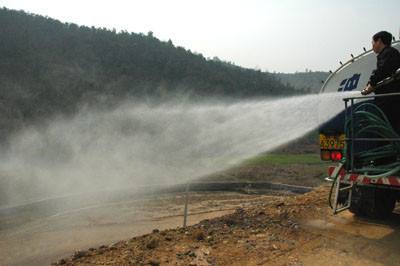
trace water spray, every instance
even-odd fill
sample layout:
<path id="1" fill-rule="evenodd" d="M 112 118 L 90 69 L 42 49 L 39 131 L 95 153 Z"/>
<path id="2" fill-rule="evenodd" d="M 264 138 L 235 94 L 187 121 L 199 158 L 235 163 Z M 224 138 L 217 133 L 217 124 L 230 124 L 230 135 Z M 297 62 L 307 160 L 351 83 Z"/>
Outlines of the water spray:
<path id="1" fill-rule="evenodd" d="M 341 111 L 343 93 L 328 93 L 319 95 L 307 95 L 288 98 L 213 104 L 203 103 L 166 103 L 155 106 L 136 103 L 126 103 L 114 110 L 108 111 L 84 110 L 71 119 L 57 119 L 45 127 L 33 127 L 23 131 L 12 139 L 10 149 L 3 153 L 0 165 L 3 201 L 3 205 L 13 205 L 50 197 L 149 185 L 170 185 L 187 182 L 193 179 L 225 169 L 262 152 L 267 152 L 306 134 Z"/>

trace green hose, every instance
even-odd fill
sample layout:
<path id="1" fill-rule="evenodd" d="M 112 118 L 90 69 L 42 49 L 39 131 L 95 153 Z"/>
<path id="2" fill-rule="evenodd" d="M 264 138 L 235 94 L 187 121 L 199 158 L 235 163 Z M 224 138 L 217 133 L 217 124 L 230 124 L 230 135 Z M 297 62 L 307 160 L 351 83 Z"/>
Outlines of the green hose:
<path id="1" fill-rule="evenodd" d="M 400 153 L 400 141 L 395 141 L 382 142 L 378 147 L 374 147 L 360 151 L 351 151 L 351 145 L 346 145 L 341 163 L 345 165 L 347 161 L 346 156 L 352 152 L 358 165 L 354 168 L 354 172 L 360 173 L 373 180 L 390 176 L 400 172 L 400 163 L 399 159 Z M 348 118 L 345 122 L 345 133 L 347 137 L 354 136 L 354 138 L 360 138 L 364 137 L 371 138 L 394 139 L 399 139 L 400 137 L 394 129 L 386 116 L 380 108 L 371 103 L 362 103 L 353 110 L 353 116 Z M 334 178 L 329 195 L 329 204 L 332 208 L 331 200 L 333 189 L 339 175 Z M 389 160 L 396 157 L 396 162 L 386 163 L 379 163 L 379 160 Z"/>
<path id="2" fill-rule="evenodd" d="M 389 176 L 395 174 L 400 171 L 400 161 L 397 159 L 400 154 L 400 141 L 393 141 L 382 142 L 380 146 L 360 151 L 349 151 L 354 153 L 354 158 L 356 158 L 358 167 L 354 171 L 362 174 L 371 179 L 376 179 Z M 371 103 L 362 103 L 353 110 L 353 117 L 348 118 L 345 124 L 345 132 L 346 136 L 354 136 L 354 138 L 360 138 L 364 136 L 386 139 L 396 139 L 400 138 L 396 131 L 393 128 L 387 117 L 379 107 Z M 375 165 L 375 162 L 381 160 L 387 160 L 391 158 L 397 158 L 396 162 L 392 163 L 384 163 Z M 347 145 L 345 151 L 346 156 L 348 150 L 351 149 L 351 145 Z M 346 157 L 343 158 L 343 163 L 346 163 Z"/>

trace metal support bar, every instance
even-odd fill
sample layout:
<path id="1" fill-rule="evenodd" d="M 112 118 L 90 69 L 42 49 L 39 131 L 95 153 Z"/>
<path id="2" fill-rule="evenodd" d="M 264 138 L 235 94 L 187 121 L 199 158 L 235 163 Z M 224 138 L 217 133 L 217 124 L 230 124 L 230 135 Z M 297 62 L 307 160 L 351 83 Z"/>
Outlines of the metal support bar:
<path id="1" fill-rule="evenodd" d="M 185 194 L 185 198 L 184 213 L 183 227 L 186 227 L 187 225 L 187 220 L 188 206 L 189 190 L 189 183 L 186 184 Z"/>
<path id="2" fill-rule="evenodd" d="M 360 141 L 384 141 L 382 142 L 389 141 L 400 141 L 400 138 L 355 138 L 353 139 L 349 138 L 345 138 L 345 140 Z"/>
<path id="3" fill-rule="evenodd" d="M 351 99 L 350 111 L 351 121 L 351 152 L 351 172 L 355 171 L 354 170 L 354 136 L 354 112 L 353 114 L 354 99 Z"/>
<path id="4" fill-rule="evenodd" d="M 339 189 L 339 191 L 344 191 L 352 188 L 353 186 L 354 185 L 350 185 L 346 187 L 344 187 Z"/>
<path id="5" fill-rule="evenodd" d="M 385 94 L 380 94 L 376 95 L 376 94 L 364 96 L 355 96 L 351 97 L 343 98 L 344 101 L 355 99 L 359 100 L 360 99 L 372 99 L 384 97 L 399 96 L 400 96 L 400 93 L 387 93 Z"/>
<path id="6" fill-rule="evenodd" d="M 324 180 L 329 182 L 333 182 L 335 180 L 333 179 L 332 178 L 328 176 L 327 178 L 326 176 Z"/>

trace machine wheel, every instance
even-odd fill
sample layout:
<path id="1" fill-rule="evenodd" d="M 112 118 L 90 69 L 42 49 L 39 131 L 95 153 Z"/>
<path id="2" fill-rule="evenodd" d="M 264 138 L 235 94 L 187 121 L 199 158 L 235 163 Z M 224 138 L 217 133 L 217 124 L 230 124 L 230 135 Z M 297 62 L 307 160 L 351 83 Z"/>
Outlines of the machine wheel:
<path id="1" fill-rule="evenodd" d="M 368 187 L 354 186 L 352 193 L 353 193 L 352 198 L 351 206 L 349 210 L 356 215 L 361 217 L 365 217 L 379 219 L 384 219 L 390 216 L 394 209 L 396 201 L 396 195 L 391 190 L 387 189 Z"/>

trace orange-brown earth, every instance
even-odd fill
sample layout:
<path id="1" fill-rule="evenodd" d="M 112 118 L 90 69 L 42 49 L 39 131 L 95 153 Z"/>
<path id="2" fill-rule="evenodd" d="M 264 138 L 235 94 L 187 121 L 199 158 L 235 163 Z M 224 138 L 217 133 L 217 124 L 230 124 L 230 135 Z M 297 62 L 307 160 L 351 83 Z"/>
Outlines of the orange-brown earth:
<path id="1" fill-rule="evenodd" d="M 327 205 L 328 186 L 323 186 L 305 195 L 268 198 L 261 197 L 251 204 L 238 209 L 233 213 L 217 218 L 204 220 L 197 224 L 184 228 L 162 230 L 154 229 L 152 233 L 137 237 L 128 238 L 110 245 L 106 245 L 75 252 L 73 256 L 59 260 L 53 264 L 80 265 L 400 265 L 400 215 L 395 212 L 389 221 L 374 221 L 357 218 L 348 212 L 333 216 Z"/>

